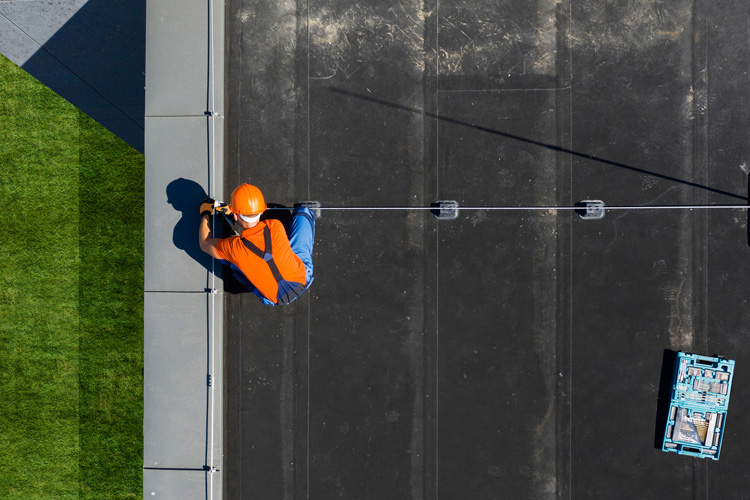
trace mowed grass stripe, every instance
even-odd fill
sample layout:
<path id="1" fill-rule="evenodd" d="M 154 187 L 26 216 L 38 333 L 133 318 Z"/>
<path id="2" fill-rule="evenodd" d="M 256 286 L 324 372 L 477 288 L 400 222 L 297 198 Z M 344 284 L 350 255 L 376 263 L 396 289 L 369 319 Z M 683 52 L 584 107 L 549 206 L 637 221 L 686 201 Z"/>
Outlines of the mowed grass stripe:
<path id="1" fill-rule="evenodd" d="M 0 498 L 139 498 L 141 489 L 142 347 L 143 157 L 8 60 L 0 57 L 0 218 L 0 420 Z M 132 211 L 104 203 L 109 213 L 97 213 L 96 201 L 89 198 L 103 192 L 127 191 L 127 198 L 115 198 L 113 203 L 133 203 Z M 100 228 L 112 227 L 128 237 L 113 246 Z M 107 188 L 115 177 L 127 188 Z"/>
<path id="2" fill-rule="evenodd" d="M 81 123 L 79 194 L 79 236 L 81 263 L 79 276 L 80 338 L 80 403 L 81 490 L 83 498 L 140 498 L 142 485 L 143 349 L 144 162 L 141 154 L 82 114 Z"/>

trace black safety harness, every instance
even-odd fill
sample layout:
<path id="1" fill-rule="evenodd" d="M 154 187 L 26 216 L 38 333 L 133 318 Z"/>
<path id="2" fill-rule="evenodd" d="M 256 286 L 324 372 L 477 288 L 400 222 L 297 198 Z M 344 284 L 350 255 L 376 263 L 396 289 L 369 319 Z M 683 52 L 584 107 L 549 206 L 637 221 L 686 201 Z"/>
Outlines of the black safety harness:
<path id="1" fill-rule="evenodd" d="M 243 237 L 241 239 L 246 248 L 266 262 L 270 269 L 274 278 L 278 284 L 277 301 L 278 305 L 286 305 L 303 293 L 306 285 L 288 281 L 283 278 L 276 264 L 273 259 L 271 233 L 269 227 L 265 226 L 263 232 L 265 247 L 265 251 L 261 250 L 247 239 Z"/>

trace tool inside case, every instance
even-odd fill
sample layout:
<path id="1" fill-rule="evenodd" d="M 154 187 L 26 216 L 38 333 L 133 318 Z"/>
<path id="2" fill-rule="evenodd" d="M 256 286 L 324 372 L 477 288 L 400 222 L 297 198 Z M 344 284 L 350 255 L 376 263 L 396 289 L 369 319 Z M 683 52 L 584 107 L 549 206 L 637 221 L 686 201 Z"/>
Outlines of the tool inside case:
<path id="1" fill-rule="evenodd" d="M 718 460 L 720 452 L 734 369 L 734 361 L 718 357 L 709 357 L 679 352 L 677 356 L 669 413 L 663 441 L 662 450 L 693 456 Z"/>

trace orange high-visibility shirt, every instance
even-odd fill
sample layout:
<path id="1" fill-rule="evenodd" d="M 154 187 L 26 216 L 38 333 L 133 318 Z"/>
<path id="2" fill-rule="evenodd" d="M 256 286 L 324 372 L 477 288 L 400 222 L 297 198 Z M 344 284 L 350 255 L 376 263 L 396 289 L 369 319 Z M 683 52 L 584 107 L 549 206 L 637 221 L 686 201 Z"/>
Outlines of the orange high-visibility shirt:
<path id="1" fill-rule="evenodd" d="M 263 233 L 264 228 L 268 226 L 271 233 L 271 242 L 273 259 L 277 266 L 281 275 L 285 280 L 306 285 L 306 272 L 303 262 L 292 250 L 283 225 L 280 221 L 274 219 L 262 220 L 254 227 L 243 231 L 240 238 L 236 236 L 222 239 L 216 244 L 216 251 L 221 259 L 229 261 L 239 268 L 248 280 L 270 301 L 277 303 L 278 284 L 267 262 L 262 258 L 251 252 L 243 243 L 241 237 L 246 239 L 261 250 L 265 251 L 265 243 Z"/>

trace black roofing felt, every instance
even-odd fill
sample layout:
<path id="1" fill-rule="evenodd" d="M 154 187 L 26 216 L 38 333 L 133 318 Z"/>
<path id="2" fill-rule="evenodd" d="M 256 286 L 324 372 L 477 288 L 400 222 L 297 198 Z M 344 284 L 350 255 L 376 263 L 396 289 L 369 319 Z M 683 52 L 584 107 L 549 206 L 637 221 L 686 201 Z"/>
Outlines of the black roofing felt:
<path id="1" fill-rule="evenodd" d="M 509 498 L 743 498 L 750 436 L 744 430 L 750 333 L 748 215 L 745 209 L 609 210 L 603 220 L 584 220 L 569 210 L 503 211 L 462 209 L 457 220 L 437 220 L 427 210 L 332 210 L 336 207 L 428 207 L 436 200 L 456 200 L 462 207 L 569 206 L 588 198 L 613 206 L 747 204 L 750 167 L 747 2 L 455 1 L 353 3 L 340 1 L 268 3 L 233 0 L 227 6 L 227 106 L 226 195 L 242 180 L 261 186 L 268 201 L 286 205 L 309 198 L 328 208 L 317 222 L 314 284 L 305 296 L 287 308 L 264 308 L 252 294 L 230 293 L 226 298 L 225 494 L 227 498 L 487 499 Z M 678 350 L 725 356 L 738 362 L 720 461 L 714 462 L 659 451 L 672 358 Z"/>

